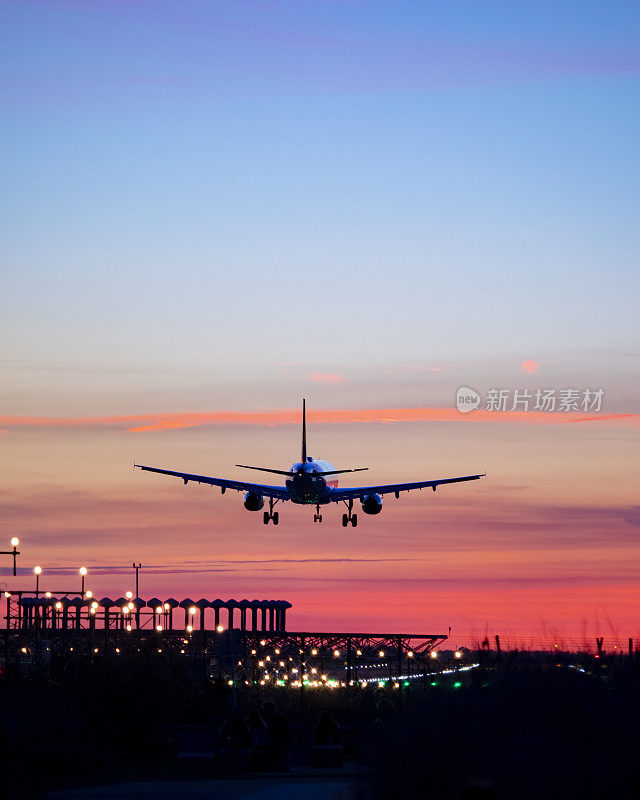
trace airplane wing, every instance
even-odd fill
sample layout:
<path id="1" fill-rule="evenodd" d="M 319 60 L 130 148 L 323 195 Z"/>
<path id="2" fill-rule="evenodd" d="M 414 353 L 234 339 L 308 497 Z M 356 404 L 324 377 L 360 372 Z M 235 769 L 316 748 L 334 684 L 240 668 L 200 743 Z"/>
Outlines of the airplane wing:
<path id="1" fill-rule="evenodd" d="M 219 487 L 223 490 L 230 489 L 238 491 L 248 491 L 268 497 L 272 497 L 282 500 L 289 500 L 290 496 L 286 487 L 257 484 L 240 481 L 219 478 L 162 469 L 135 464 L 133 465 L 141 470 L 168 475 L 181 478 L 185 484 L 191 481 L 199 483 L 203 483 Z"/>
<path id="2" fill-rule="evenodd" d="M 392 493 L 398 493 L 402 491 L 411 491 L 415 489 L 431 488 L 435 491 L 437 486 L 445 484 L 462 482 L 476 480 L 484 476 L 484 474 L 474 475 L 408 483 L 393 484 L 377 486 L 370 486 L 350 488 L 335 488 L 331 489 L 331 500 L 337 502 L 350 499 L 363 498 L 365 495 L 376 494 L 382 495 Z"/>

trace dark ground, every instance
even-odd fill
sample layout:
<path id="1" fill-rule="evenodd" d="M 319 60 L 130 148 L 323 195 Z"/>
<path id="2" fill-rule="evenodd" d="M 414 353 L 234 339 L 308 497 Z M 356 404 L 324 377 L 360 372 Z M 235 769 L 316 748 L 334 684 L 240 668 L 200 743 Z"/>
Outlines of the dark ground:
<path id="1" fill-rule="evenodd" d="M 354 800 L 493 798 L 526 800 L 544 798 L 640 798 L 640 672 L 626 659 L 596 661 L 588 656 L 541 656 L 506 656 L 462 675 L 449 675 L 398 690 L 366 688 L 296 690 L 243 687 L 234 698 L 243 713 L 272 697 L 292 730 L 291 770 L 264 774 L 266 766 L 226 757 L 178 758 L 184 748 L 210 756 L 215 752 L 217 732 L 234 699 L 229 686 L 213 682 L 197 690 L 172 662 L 158 658 L 126 663 L 96 660 L 65 669 L 58 678 L 18 675 L 7 677 L 0 683 L 1 725 L 0 739 L 1 795 L 8 798 L 41 797 L 52 791 L 79 790 L 59 797 L 124 797 L 132 790 L 124 782 L 144 782 L 134 793 L 143 797 L 276 797 L 331 797 L 329 790 L 347 786 Z M 320 713 L 328 709 L 342 729 L 344 767 L 321 770 L 311 766 L 311 744 Z M 121 784 L 121 791 L 94 788 L 101 784 Z M 571 667 L 581 663 L 586 672 Z"/>

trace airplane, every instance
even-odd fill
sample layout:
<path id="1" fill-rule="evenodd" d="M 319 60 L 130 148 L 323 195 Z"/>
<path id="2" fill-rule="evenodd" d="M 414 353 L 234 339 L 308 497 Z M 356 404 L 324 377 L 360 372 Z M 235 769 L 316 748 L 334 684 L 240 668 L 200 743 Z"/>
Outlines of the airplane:
<path id="1" fill-rule="evenodd" d="M 263 522 L 278 525 L 280 512 L 273 510 L 278 502 L 290 501 L 295 504 L 315 505 L 314 522 L 322 523 L 321 505 L 343 502 L 348 511 L 342 515 L 342 527 L 357 526 L 357 514 L 353 512 L 354 500 L 360 500 L 363 513 L 374 516 L 382 511 L 382 495 L 393 493 L 398 500 L 400 492 L 431 487 L 434 492 L 439 485 L 470 481 L 484 477 L 487 473 L 450 478 L 374 486 L 339 488 L 336 475 L 364 471 L 369 468 L 337 469 L 327 461 L 313 458 L 307 454 L 306 427 L 306 401 L 303 399 L 302 416 L 302 436 L 301 459 L 293 464 L 289 470 L 282 470 L 237 464 L 234 466 L 285 476 L 285 486 L 266 485 L 180 472 L 136 464 L 133 466 L 142 470 L 181 478 L 185 485 L 191 481 L 220 487 L 223 495 L 227 489 L 245 492 L 244 507 L 250 511 L 259 511 L 263 509 L 267 497 L 270 509 L 263 512 Z"/>

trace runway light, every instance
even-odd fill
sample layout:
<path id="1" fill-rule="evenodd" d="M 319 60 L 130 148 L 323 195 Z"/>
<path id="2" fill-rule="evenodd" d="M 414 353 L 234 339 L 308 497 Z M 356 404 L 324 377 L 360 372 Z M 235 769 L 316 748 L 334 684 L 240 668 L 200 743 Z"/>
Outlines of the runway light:
<path id="1" fill-rule="evenodd" d="M 128 604 L 128 608 L 131 610 L 135 609 L 134 608 L 134 604 L 133 602 L 129 602 Z"/>
<path id="2" fill-rule="evenodd" d="M 163 626 L 161 625 L 157 625 L 156 627 L 156 631 L 158 632 L 162 632 L 163 628 Z"/>
<path id="3" fill-rule="evenodd" d="M 87 590 L 85 593 L 85 598 L 89 599 L 93 597 L 93 593 L 91 590 Z"/>
<path id="4" fill-rule="evenodd" d="M 454 654 L 455 658 L 458 659 L 462 658 L 462 654 L 461 651 L 457 650 Z"/>
<path id="5" fill-rule="evenodd" d="M 189 608 L 189 614 L 194 615 L 197 613 L 197 608 L 193 606 Z"/>
<path id="6" fill-rule="evenodd" d="M 82 577 L 86 576 L 87 572 L 87 568 L 83 566 L 83 567 L 80 568 L 79 572 Z"/>
<path id="7" fill-rule="evenodd" d="M 129 608 L 128 606 L 123 606 L 121 610 L 124 615 L 128 614 L 130 609 Z"/>
<path id="8" fill-rule="evenodd" d="M 5 598 L 9 598 L 11 597 L 11 593 L 7 591 L 4 592 L 4 596 Z"/>
<path id="9" fill-rule="evenodd" d="M 133 595 L 132 591 L 128 591 L 125 593 L 125 597 L 129 600 L 133 599 Z"/>
<path id="10" fill-rule="evenodd" d="M 459 681 L 458 681 L 453 684 L 454 688 L 460 688 L 462 685 L 463 684 Z"/>
<path id="11" fill-rule="evenodd" d="M 278 655 L 280 654 L 280 650 L 276 648 L 274 651 L 275 654 Z"/>
<path id="12" fill-rule="evenodd" d="M 127 624 L 126 629 L 129 632 L 131 632 L 132 628 L 131 624 Z"/>
<path id="13" fill-rule="evenodd" d="M 318 651 L 315 648 L 311 650 L 311 655 L 316 656 Z"/>
<path id="14" fill-rule="evenodd" d="M 435 651 L 431 651 L 430 656 L 433 660 L 434 659 L 438 657 L 438 652 L 434 650 Z"/>
<path id="15" fill-rule="evenodd" d="M 159 614 L 161 614 L 163 609 L 162 610 L 162 606 L 158 606 L 156 609 L 156 613 Z"/>
<path id="16" fill-rule="evenodd" d="M 223 626 L 222 625 L 218 625 L 215 630 L 219 633 L 223 632 L 224 630 Z M 251 651 L 254 653 L 255 655 L 255 651 Z"/>
<path id="17" fill-rule="evenodd" d="M 407 653 L 407 657 L 409 658 L 413 658 L 414 654 L 413 651 L 408 651 Z"/>
<path id="18" fill-rule="evenodd" d="M 165 611 L 169 611 L 170 609 L 170 604 L 166 602 L 164 604 L 164 609 Z"/>
<path id="19" fill-rule="evenodd" d="M 379 657 L 382 658 L 383 658 L 385 653 L 383 652 L 385 651 L 381 650 L 379 652 Z"/>
<path id="20" fill-rule="evenodd" d="M 34 568 L 34 572 L 36 575 L 40 575 L 42 572 L 42 567 L 40 566 L 35 566 Z"/>
<path id="21" fill-rule="evenodd" d="M 356 652 L 357 657 L 362 655 L 362 651 L 360 649 L 356 650 Z"/>
<path id="22" fill-rule="evenodd" d="M 22 653 L 25 654 L 27 653 L 27 649 L 26 647 L 22 647 L 21 650 Z"/>
<path id="23" fill-rule="evenodd" d="M 192 625 L 188 625 L 186 629 L 189 633 L 193 632 L 193 627 Z"/>
<path id="24" fill-rule="evenodd" d="M 19 544 L 19 540 L 17 537 L 13 537 L 11 540 L 11 546 L 13 547 L 17 547 Z"/>
<path id="25" fill-rule="evenodd" d="M 335 649 L 333 653 L 334 657 L 339 657 L 340 655 L 340 651 L 337 649 Z"/>
<path id="26" fill-rule="evenodd" d="M 47 591 L 45 594 L 45 595 L 47 598 L 51 598 L 52 594 L 50 591 Z"/>
<path id="27" fill-rule="evenodd" d="M 91 615 L 92 613 L 94 616 L 96 612 L 96 608 L 92 606 L 91 606 L 89 610 Z"/>
<path id="28" fill-rule="evenodd" d="M 98 602 L 94 600 L 91 604 L 91 607 L 95 609 L 97 609 L 99 604 L 98 603 Z"/>

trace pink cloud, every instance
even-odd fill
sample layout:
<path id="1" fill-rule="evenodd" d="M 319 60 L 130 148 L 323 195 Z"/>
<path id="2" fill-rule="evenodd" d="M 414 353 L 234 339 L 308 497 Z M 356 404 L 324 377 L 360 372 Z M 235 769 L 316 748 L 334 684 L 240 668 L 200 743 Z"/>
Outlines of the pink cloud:
<path id="1" fill-rule="evenodd" d="M 522 364 L 522 370 L 529 374 L 536 373 L 539 368 L 539 363 L 534 360 L 530 359 L 526 359 Z"/>
<path id="2" fill-rule="evenodd" d="M 310 376 L 311 381 L 318 383 L 338 384 L 344 382 L 344 377 L 336 373 L 329 372 L 325 373 L 319 372 L 313 372 Z"/>
<path id="3" fill-rule="evenodd" d="M 582 422 L 609 422 L 635 426 L 640 425 L 640 413 L 590 414 L 579 412 L 507 411 L 490 411 L 479 409 L 463 414 L 453 408 L 429 407 L 411 408 L 341 409 L 312 409 L 307 413 L 308 421 L 320 424 L 431 422 L 450 422 L 467 423 L 472 422 L 547 425 Z M 40 417 L 0 416 L 0 423 L 5 429 L 44 428 L 62 429 L 77 428 L 94 429 L 105 428 L 124 429 L 131 432 L 148 432 L 209 425 L 232 426 L 266 426 L 300 424 L 300 409 L 253 412 L 235 412 L 223 411 L 156 413 L 115 416 L 91 417 Z"/>

